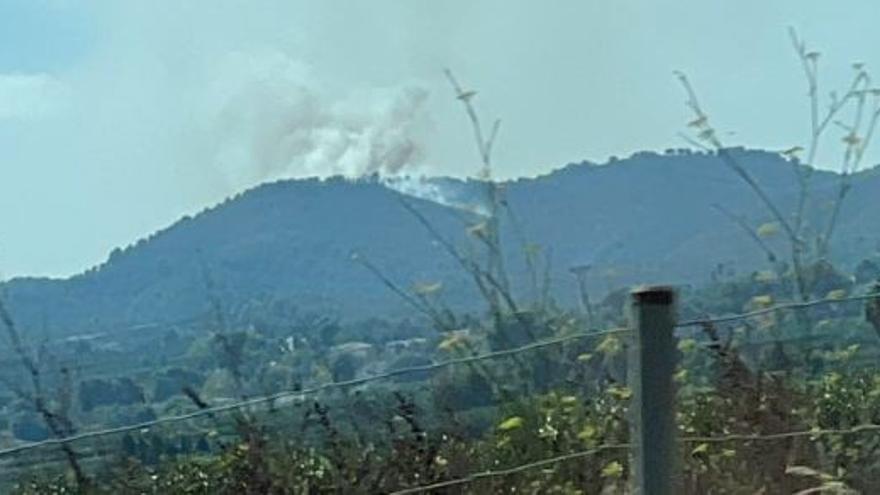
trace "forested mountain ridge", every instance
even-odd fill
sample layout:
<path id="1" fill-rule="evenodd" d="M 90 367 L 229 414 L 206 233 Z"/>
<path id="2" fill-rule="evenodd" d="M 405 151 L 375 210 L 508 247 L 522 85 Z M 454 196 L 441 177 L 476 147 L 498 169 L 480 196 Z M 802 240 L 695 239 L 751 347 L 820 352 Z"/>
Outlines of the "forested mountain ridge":
<path id="1" fill-rule="evenodd" d="M 479 219 L 466 205 L 480 204 L 480 183 L 440 178 L 416 183 L 416 190 L 430 190 L 426 200 L 405 196 L 376 179 L 346 180 L 337 178 L 282 181 L 260 185 L 123 249 L 115 250 L 104 264 L 65 280 L 18 278 L 3 284 L 9 307 L 24 327 L 42 326 L 52 332 L 110 331 L 135 325 L 205 317 L 217 305 L 233 312 L 246 304 L 282 301 L 306 311 L 356 318 L 407 314 L 406 306 L 351 256 L 358 253 L 403 287 L 422 282 L 442 282 L 445 301 L 454 308 L 471 309 L 474 291 L 455 263 L 400 201 L 406 197 L 442 234 L 457 244 L 467 243 L 466 227 Z M 702 283 L 714 272 L 738 273 L 766 267 L 764 255 L 736 225 L 712 207 L 719 204 L 756 227 L 771 220 L 748 187 L 713 155 L 672 150 L 662 154 L 643 152 L 599 166 L 588 163 L 571 164 L 545 175 L 505 182 L 502 187 L 514 217 L 503 219 L 506 253 L 515 287 L 527 291 L 522 242 L 540 246 L 550 257 L 553 294 L 564 304 L 574 301 L 574 283 L 568 271 L 572 265 L 593 264 L 591 284 L 599 292 L 633 282 Z M 880 250 L 880 217 L 873 206 L 880 197 L 880 174 L 876 168 L 857 175 L 842 213 L 834 255 L 839 263 L 850 266 Z M 740 160 L 787 212 L 795 199 L 794 164 L 770 152 L 737 150 Z M 812 176 L 815 206 L 808 216 L 819 226 L 827 216 L 827 205 L 836 192 L 838 175 L 817 171 Z M 766 241 L 781 248 L 783 240 L 770 238 Z"/>

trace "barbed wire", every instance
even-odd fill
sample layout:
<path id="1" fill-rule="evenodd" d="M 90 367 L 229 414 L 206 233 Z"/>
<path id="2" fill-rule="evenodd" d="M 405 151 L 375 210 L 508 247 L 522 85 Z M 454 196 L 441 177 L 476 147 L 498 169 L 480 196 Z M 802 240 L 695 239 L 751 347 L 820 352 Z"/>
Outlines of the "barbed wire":
<path id="1" fill-rule="evenodd" d="M 389 495 L 406 495 L 419 493 L 471 483 L 485 479 L 507 476 L 567 461 L 595 455 L 605 450 L 630 449 L 632 445 L 625 443 L 609 444 L 599 446 L 593 449 L 575 452 L 499 470 L 489 470 L 470 474 L 464 477 L 403 489 L 389 493 Z"/>
<path id="2" fill-rule="evenodd" d="M 859 301 L 872 300 L 880 298 L 880 293 L 865 294 L 838 298 L 826 298 L 808 301 L 785 303 L 744 313 L 715 317 L 698 318 L 677 322 L 675 326 L 679 328 L 691 326 L 720 323 L 742 320 L 773 313 L 777 311 L 795 309 L 803 309 L 816 306 L 828 304 L 852 302 Z"/>
<path id="3" fill-rule="evenodd" d="M 339 388 L 347 388 L 409 374 L 430 372 L 452 366 L 515 355 L 520 353 L 557 345 L 574 340 L 627 333 L 631 330 L 623 327 L 600 331 L 580 332 L 535 342 L 520 347 L 490 352 L 478 355 L 451 359 L 428 365 L 401 368 L 380 374 L 343 381 L 328 383 L 300 390 L 288 390 L 228 404 L 204 408 L 188 413 L 163 417 L 135 424 L 81 433 L 62 438 L 53 438 L 0 450 L 0 457 L 11 455 L 45 446 L 60 445 L 95 438 L 141 430 L 146 430 L 163 424 L 174 423 L 274 402 L 291 397 L 302 397 Z"/>

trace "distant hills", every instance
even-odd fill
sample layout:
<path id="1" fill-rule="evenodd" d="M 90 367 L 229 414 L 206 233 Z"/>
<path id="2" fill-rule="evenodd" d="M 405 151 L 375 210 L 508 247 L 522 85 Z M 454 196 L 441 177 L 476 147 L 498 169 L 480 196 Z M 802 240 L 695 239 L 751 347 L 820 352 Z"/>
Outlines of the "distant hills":
<path id="1" fill-rule="evenodd" d="M 443 282 L 443 297 L 453 308 L 474 309 L 475 293 L 456 265 L 401 203 L 401 190 L 420 194 L 426 200 L 404 195 L 448 238 L 461 245 L 467 242 L 466 226 L 479 218 L 462 205 L 479 204 L 481 183 L 447 178 L 400 181 L 391 189 L 377 179 L 286 180 L 254 187 L 194 216 L 187 217 L 127 248 L 115 250 L 104 264 L 69 279 L 18 278 L 5 284 L 7 303 L 25 328 L 46 328 L 51 333 L 109 332 L 142 324 L 160 324 L 208 317 L 212 307 L 234 312 L 247 305 L 281 303 L 308 311 L 353 318 L 407 315 L 406 306 L 363 267 L 351 259 L 357 251 L 404 287 L 419 282 Z M 592 263 L 591 287 L 598 292 L 637 282 L 702 284 L 721 263 L 726 273 L 764 268 L 764 256 L 736 226 L 711 206 L 718 203 L 756 226 L 771 221 L 749 189 L 714 156 L 672 149 L 664 154 L 640 153 L 602 165 L 574 163 L 543 176 L 515 180 L 502 184 L 516 221 L 505 218 L 506 256 L 518 290 L 527 291 L 522 239 L 538 245 L 552 257 L 553 293 L 562 304 L 572 303 L 576 291 L 568 267 Z M 834 254 L 839 263 L 850 266 L 880 250 L 880 170 L 875 169 L 856 175 L 842 218 Z M 792 163 L 775 154 L 761 151 L 736 150 L 741 161 L 783 208 L 790 209 L 795 197 Z M 817 224 L 824 218 L 838 179 L 834 173 L 815 171 L 812 219 Z"/>

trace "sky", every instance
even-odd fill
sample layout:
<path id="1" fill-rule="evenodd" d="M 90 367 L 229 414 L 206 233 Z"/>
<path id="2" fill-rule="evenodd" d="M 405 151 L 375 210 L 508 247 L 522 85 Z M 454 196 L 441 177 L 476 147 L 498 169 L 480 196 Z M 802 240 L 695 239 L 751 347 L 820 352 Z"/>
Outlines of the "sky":
<path id="1" fill-rule="evenodd" d="M 688 73 L 712 119 L 730 144 L 782 150 L 805 142 L 809 124 L 805 82 L 786 32 L 791 25 L 821 54 L 821 94 L 846 85 L 854 61 L 880 67 L 879 3 L 872 0 L 829 2 L 745 0 L 559 0 L 552 2 L 496 0 L 225 0 L 136 2 L 55 0 L 0 0 L 0 276 L 71 276 L 105 260 L 109 252 L 262 181 L 289 177 L 380 174 L 475 175 L 479 162 L 467 121 L 442 71 L 450 67 L 465 86 L 479 91 L 474 101 L 485 121 L 503 120 L 494 158 L 498 177 L 535 176 L 570 163 L 686 146 L 679 135 L 690 117 L 673 70 Z M 834 168 L 837 154 L 821 153 L 823 167 Z"/>

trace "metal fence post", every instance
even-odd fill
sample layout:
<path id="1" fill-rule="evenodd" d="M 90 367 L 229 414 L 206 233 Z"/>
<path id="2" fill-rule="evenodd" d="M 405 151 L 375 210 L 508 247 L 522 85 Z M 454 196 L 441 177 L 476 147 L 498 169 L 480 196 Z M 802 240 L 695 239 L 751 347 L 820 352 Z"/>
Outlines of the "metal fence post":
<path id="1" fill-rule="evenodd" d="M 634 339 L 630 354 L 630 367 L 629 378 L 632 395 L 631 411 L 632 441 L 634 446 L 633 479 L 635 491 L 641 495 L 674 495 L 677 453 L 675 441 L 675 413 L 673 377 L 676 363 L 676 347 L 674 335 L 675 319 L 675 292 L 670 287 L 648 287 L 633 290 L 631 311 Z"/>

